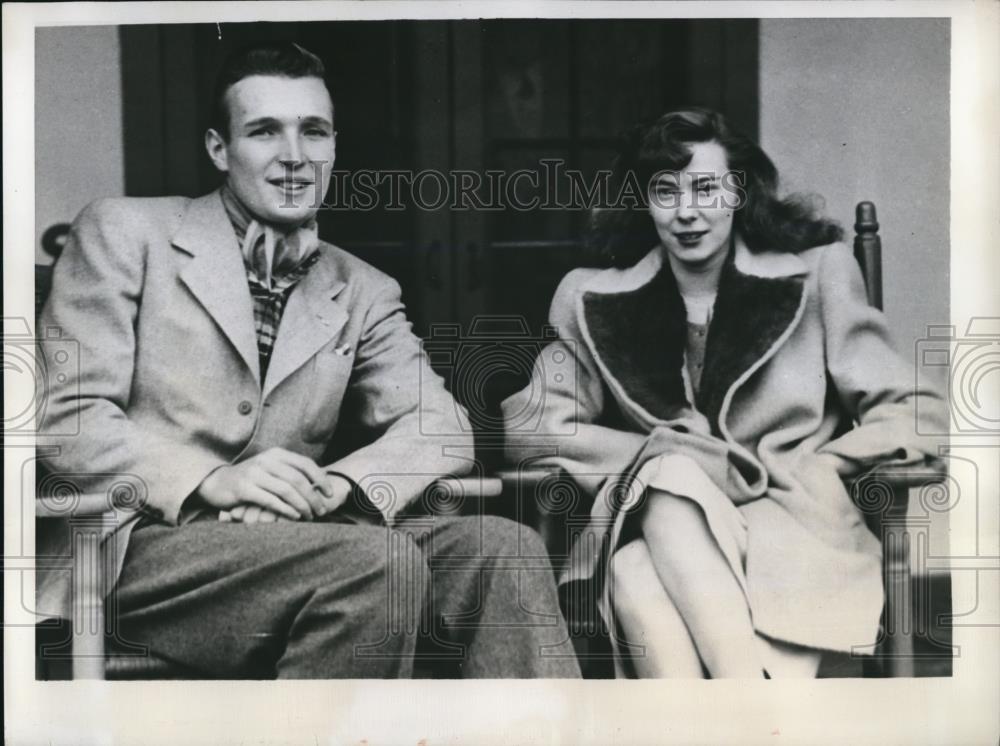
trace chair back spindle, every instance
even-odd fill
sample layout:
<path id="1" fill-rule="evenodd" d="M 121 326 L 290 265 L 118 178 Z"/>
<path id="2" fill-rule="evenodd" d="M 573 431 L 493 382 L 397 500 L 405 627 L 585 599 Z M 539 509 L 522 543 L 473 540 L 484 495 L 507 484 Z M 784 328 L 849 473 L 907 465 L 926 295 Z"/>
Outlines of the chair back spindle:
<path id="1" fill-rule="evenodd" d="M 868 301 L 871 306 L 883 311 L 882 285 L 881 242 L 878 232 L 879 226 L 874 203 L 862 200 L 856 207 L 854 254 L 861 268 L 865 281 Z"/>

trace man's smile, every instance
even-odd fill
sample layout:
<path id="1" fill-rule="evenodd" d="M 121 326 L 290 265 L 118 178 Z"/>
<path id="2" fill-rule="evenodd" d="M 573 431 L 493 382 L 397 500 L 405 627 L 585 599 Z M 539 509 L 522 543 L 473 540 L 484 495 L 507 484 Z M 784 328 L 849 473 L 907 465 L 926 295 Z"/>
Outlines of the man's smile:
<path id="1" fill-rule="evenodd" d="M 299 193 L 313 186 L 315 182 L 307 179 L 290 179 L 279 178 L 275 179 L 268 179 L 268 183 L 283 191 L 293 193 Z"/>

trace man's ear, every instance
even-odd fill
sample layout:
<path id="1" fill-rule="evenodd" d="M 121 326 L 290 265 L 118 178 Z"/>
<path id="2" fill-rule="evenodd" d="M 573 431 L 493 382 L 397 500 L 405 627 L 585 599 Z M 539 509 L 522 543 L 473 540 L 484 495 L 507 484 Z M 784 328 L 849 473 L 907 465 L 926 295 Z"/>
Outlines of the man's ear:
<path id="1" fill-rule="evenodd" d="M 214 129 L 210 128 L 205 132 L 205 144 L 206 150 L 215 167 L 221 172 L 228 172 L 228 159 L 227 144 L 223 137 Z"/>

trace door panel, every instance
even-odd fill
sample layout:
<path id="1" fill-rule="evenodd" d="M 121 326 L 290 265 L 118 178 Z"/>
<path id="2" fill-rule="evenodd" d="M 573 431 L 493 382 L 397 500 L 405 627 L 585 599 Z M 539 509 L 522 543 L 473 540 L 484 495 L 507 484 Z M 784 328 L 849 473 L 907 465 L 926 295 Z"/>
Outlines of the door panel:
<path id="1" fill-rule="evenodd" d="M 455 166 L 498 170 L 509 176 L 521 170 L 538 174 L 539 187 L 526 186 L 527 176 L 514 191 L 520 204 L 534 195 L 540 204 L 534 209 L 519 209 L 509 204 L 500 211 L 478 211 L 463 215 L 456 244 L 467 248 L 456 253 L 455 316 L 469 330 L 477 317 L 518 316 L 531 339 L 543 338 L 549 304 L 560 279 L 573 268 L 594 263 L 584 244 L 591 211 L 585 205 L 571 206 L 567 178 L 560 169 L 577 171 L 583 185 L 592 186 L 599 171 L 610 168 L 622 134 L 630 127 L 683 105 L 707 105 L 729 113 L 735 124 L 753 135 L 756 131 L 757 26 L 755 21 L 641 20 L 514 20 L 453 24 L 456 43 L 469 50 L 455 79 L 456 95 L 467 102 L 479 98 L 482 121 L 473 132 L 455 132 Z M 478 398 L 491 407 L 526 383 L 525 377 L 498 371 L 496 376 L 477 382 L 483 389 Z M 466 278 L 488 277 L 486 284 L 463 284 Z M 483 422 L 496 421 L 495 409 L 483 413 Z"/>

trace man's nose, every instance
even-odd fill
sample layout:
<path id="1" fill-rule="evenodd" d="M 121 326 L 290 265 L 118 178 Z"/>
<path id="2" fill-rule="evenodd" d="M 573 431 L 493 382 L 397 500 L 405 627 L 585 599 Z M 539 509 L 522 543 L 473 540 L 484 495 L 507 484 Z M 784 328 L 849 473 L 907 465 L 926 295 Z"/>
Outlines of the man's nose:
<path id="1" fill-rule="evenodd" d="M 297 134 L 287 134 L 283 140 L 281 151 L 278 161 L 291 167 L 295 167 L 303 163 L 302 156 L 302 144 L 300 138 Z"/>

